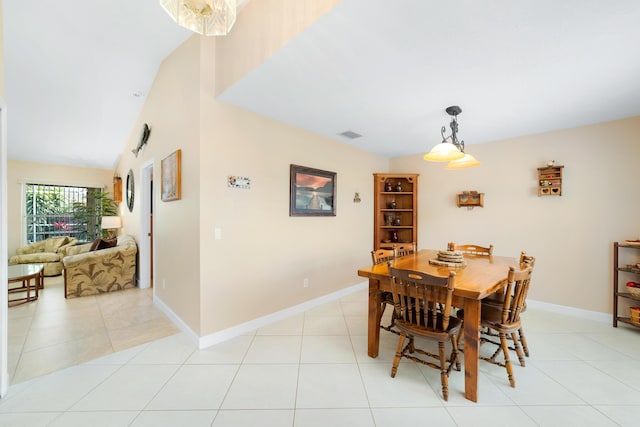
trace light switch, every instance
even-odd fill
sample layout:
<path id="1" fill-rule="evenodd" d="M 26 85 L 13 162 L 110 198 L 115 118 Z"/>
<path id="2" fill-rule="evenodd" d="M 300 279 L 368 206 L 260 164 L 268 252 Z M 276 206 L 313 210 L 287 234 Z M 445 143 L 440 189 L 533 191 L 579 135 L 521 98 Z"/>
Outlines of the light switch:
<path id="1" fill-rule="evenodd" d="M 214 230 L 214 239 L 217 240 L 221 240 L 222 238 L 222 233 L 221 228 L 217 227 Z"/>

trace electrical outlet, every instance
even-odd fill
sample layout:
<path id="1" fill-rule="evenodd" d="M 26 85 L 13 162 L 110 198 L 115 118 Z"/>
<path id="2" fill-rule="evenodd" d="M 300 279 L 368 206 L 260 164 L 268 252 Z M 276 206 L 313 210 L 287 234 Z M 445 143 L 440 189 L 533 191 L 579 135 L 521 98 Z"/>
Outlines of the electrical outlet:
<path id="1" fill-rule="evenodd" d="M 303 283 L 303 287 L 305 287 L 305 288 L 309 286 L 309 280 L 308 278 L 304 278 Z"/>

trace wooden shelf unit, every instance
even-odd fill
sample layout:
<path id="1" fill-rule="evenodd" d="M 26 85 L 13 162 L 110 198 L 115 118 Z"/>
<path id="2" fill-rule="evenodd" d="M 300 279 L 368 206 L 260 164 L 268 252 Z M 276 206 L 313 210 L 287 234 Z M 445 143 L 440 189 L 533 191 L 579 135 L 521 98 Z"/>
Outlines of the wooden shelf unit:
<path id="1" fill-rule="evenodd" d="M 477 207 L 484 207 L 484 193 L 479 193 L 476 191 L 466 191 L 456 195 L 456 202 L 458 207 L 466 207 L 470 208 Z"/>
<path id="2" fill-rule="evenodd" d="M 562 182 L 563 166 L 548 166 L 546 167 L 538 168 L 538 196 L 562 196 Z"/>
<path id="3" fill-rule="evenodd" d="M 619 298 L 628 301 L 630 306 L 640 306 L 640 296 L 636 296 L 624 291 L 620 291 L 620 276 L 629 278 L 630 280 L 623 281 L 623 285 L 626 291 L 626 281 L 635 281 L 640 280 L 640 268 L 624 266 L 619 266 L 620 258 L 620 250 L 625 248 L 640 250 L 640 245 L 633 245 L 622 242 L 614 242 L 613 263 L 613 327 L 617 327 L 618 322 L 629 324 L 640 328 L 640 324 L 632 322 L 630 316 L 619 316 Z M 636 262 L 640 262 L 640 257 L 636 257 Z"/>
<path id="4" fill-rule="evenodd" d="M 374 240 L 373 249 L 391 248 L 401 243 L 417 243 L 417 212 L 418 174 L 392 174 L 374 173 Z"/>

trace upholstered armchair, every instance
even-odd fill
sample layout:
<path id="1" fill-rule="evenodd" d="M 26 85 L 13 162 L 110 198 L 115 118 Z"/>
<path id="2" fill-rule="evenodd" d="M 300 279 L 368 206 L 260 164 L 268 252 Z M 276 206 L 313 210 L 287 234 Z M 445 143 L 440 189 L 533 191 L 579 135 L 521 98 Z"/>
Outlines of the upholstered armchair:
<path id="1" fill-rule="evenodd" d="M 121 290 L 135 287 L 137 245 L 134 238 L 129 235 L 122 235 L 117 238 L 117 246 L 100 249 L 90 250 L 101 245 L 91 244 L 79 245 L 68 250 L 67 255 L 63 258 L 64 272 L 65 298 L 79 297 Z"/>
<path id="2" fill-rule="evenodd" d="M 61 274 L 63 267 L 62 260 L 67 249 L 75 245 L 79 241 L 75 238 L 65 236 L 61 237 L 54 237 L 33 243 L 17 249 L 15 256 L 10 257 L 8 265 L 40 263 L 44 265 L 44 276 L 55 276 Z"/>

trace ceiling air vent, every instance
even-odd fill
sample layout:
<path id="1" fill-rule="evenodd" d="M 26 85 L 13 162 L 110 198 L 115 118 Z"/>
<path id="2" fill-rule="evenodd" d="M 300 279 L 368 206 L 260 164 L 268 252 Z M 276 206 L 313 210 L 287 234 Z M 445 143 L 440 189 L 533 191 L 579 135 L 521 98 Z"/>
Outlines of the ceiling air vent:
<path id="1" fill-rule="evenodd" d="M 348 130 L 338 134 L 339 135 L 352 139 L 355 139 L 361 137 L 363 136 L 355 132 Z"/>

